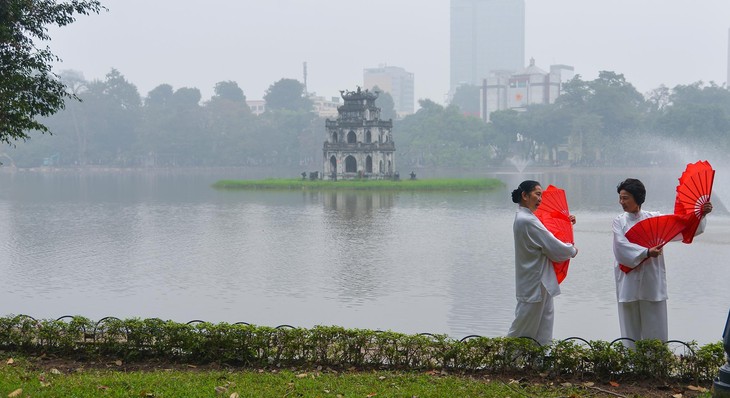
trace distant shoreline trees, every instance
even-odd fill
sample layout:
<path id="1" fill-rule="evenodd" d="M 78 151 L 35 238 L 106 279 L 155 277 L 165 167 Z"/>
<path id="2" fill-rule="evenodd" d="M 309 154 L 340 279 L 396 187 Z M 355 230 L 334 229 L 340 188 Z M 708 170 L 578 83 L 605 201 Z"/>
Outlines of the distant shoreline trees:
<path id="1" fill-rule="evenodd" d="M 202 102 L 200 89 L 161 84 L 142 97 L 135 86 L 114 68 L 103 80 L 86 81 L 79 72 L 66 71 L 59 74 L 71 93 L 83 102 L 67 97 L 64 110 L 36 120 L 54 133 L 23 137 L 29 142 L 6 150 L 19 167 L 57 166 L 154 167 L 287 167 L 298 175 L 303 170 L 320 170 L 325 120 L 316 115 L 301 83 L 292 79 L 282 79 L 272 84 L 266 94 L 267 112 L 255 116 L 246 105 L 246 95 L 235 81 L 218 82 L 210 99 Z M 657 153 L 646 155 L 649 143 L 677 140 L 685 144 L 711 142 L 713 148 L 728 148 L 730 144 L 730 91 L 720 86 L 699 82 L 672 88 L 660 87 L 643 96 L 620 74 L 603 70 L 596 79 L 587 82 L 578 76 L 563 85 L 562 94 L 554 104 L 531 106 L 522 111 L 508 110 L 493 113 L 489 124 L 464 111 L 458 103 L 444 106 L 427 99 L 419 100 L 420 108 L 416 113 L 394 121 L 394 134 L 399 168 L 429 167 L 434 168 L 482 168 L 504 165 L 513 155 L 526 156 L 545 165 L 567 164 L 604 166 L 661 162 L 668 159 Z"/>

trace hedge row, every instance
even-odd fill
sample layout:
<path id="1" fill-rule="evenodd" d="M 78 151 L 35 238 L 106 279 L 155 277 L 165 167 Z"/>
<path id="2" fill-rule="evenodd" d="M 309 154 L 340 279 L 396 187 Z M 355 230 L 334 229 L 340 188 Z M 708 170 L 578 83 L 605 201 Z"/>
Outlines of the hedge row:
<path id="1" fill-rule="evenodd" d="M 723 347 L 720 342 L 698 347 L 696 343 L 645 341 L 636 342 L 635 349 L 627 349 L 622 342 L 588 341 L 576 337 L 542 346 L 527 338 L 491 338 L 476 336 L 455 340 L 445 335 L 420 334 L 412 335 L 393 332 L 343 328 L 335 326 L 316 326 L 310 329 L 287 326 L 272 328 L 241 323 L 235 324 L 195 321 L 180 323 L 158 319 L 119 319 L 111 317 L 95 322 L 83 317 L 66 316 L 55 320 L 39 320 L 23 315 L 0 317 L 0 350 L 36 355 L 42 354 L 73 358 L 92 358 L 99 357 L 123 359 L 129 362 L 150 359 L 192 363 L 206 363 L 215 362 L 248 367 L 284 367 L 319 366 L 336 368 L 437 369 L 467 372 L 511 373 L 535 372 L 555 377 L 569 377 L 611 380 L 631 378 L 674 379 L 693 380 L 697 382 L 712 380 L 725 362 Z"/>

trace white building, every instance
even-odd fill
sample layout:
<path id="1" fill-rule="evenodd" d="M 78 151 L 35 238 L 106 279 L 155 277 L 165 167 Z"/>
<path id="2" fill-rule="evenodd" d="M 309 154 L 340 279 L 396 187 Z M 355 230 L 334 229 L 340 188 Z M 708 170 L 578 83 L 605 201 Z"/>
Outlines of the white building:
<path id="1" fill-rule="evenodd" d="M 262 114 L 265 112 L 266 108 L 266 102 L 263 100 L 246 100 L 246 103 L 249 107 L 252 113 L 253 114 L 257 116 Z"/>
<path id="2" fill-rule="evenodd" d="M 532 58 L 529 65 L 521 71 L 516 73 L 494 71 L 489 77 L 483 79 L 480 91 L 480 116 L 484 121 L 489 122 L 491 112 L 510 109 L 523 110 L 530 105 L 553 104 L 561 93 L 562 83 L 573 78 L 574 74 L 574 68 L 566 65 L 551 65 L 549 73 L 536 66 Z"/>
<path id="3" fill-rule="evenodd" d="M 309 97 L 313 104 L 313 110 L 319 117 L 328 118 L 334 118 L 338 116 L 338 112 L 337 109 L 341 104 L 339 97 L 331 97 L 331 99 L 327 99 L 324 97 L 313 95 Z"/>
<path id="4" fill-rule="evenodd" d="M 320 117 L 326 118 L 338 116 L 337 108 L 341 105 L 341 103 L 338 97 L 332 97 L 328 99 L 324 97 L 318 96 L 312 94 L 309 98 L 312 101 L 313 107 L 312 111 L 316 113 Z M 262 114 L 266 111 L 266 100 L 247 100 L 246 102 L 254 115 L 258 116 Z"/>

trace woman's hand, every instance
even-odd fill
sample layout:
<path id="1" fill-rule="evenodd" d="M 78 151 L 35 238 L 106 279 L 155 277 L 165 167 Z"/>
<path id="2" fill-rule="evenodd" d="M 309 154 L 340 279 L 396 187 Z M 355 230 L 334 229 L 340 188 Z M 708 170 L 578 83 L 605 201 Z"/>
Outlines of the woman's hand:
<path id="1" fill-rule="evenodd" d="M 701 209 L 701 213 L 704 215 L 709 214 L 713 209 L 711 202 L 704 203 Z"/>
<path id="2" fill-rule="evenodd" d="M 569 219 L 572 224 L 576 224 L 577 221 L 575 216 L 571 214 L 570 216 L 569 214 Z"/>
<path id="3" fill-rule="evenodd" d="M 659 245 L 648 249 L 647 252 L 648 257 L 653 257 L 655 258 L 662 254 L 662 249 L 663 245 Z"/>

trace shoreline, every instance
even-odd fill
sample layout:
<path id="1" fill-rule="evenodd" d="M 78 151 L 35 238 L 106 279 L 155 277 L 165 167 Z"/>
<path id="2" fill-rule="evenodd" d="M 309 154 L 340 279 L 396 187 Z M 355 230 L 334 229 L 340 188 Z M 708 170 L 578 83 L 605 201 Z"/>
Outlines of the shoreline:
<path id="1" fill-rule="evenodd" d="M 0 173 L 80 173 L 117 174 L 126 173 L 149 174 L 200 173 L 211 173 L 215 172 L 230 173 L 268 173 L 272 176 L 263 178 L 298 178 L 302 171 L 298 169 L 259 167 L 117 167 L 98 166 L 40 167 L 19 167 L 3 164 L 0 167 Z M 520 171 L 514 167 L 504 166 L 480 169 L 444 168 L 433 168 L 413 167 L 412 170 L 422 179 L 447 178 L 465 178 L 486 177 L 492 175 L 501 175 L 558 173 L 583 174 L 625 172 L 634 171 L 643 171 L 674 173 L 683 171 L 684 165 L 677 165 L 676 169 L 664 166 L 642 166 L 632 167 L 624 166 L 598 167 L 533 165 Z M 402 181 L 408 180 L 408 173 L 403 173 Z"/>
<path id="2" fill-rule="evenodd" d="M 338 180 L 276 179 L 244 180 L 220 180 L 213 184 L 213 188 L 227 190 L 352 190 L 377 191 L 490 191 L 505 185 L 501 180 L 493 178 L 445 178 L 441 179 L 372 180 L 368 179 Z"/>

